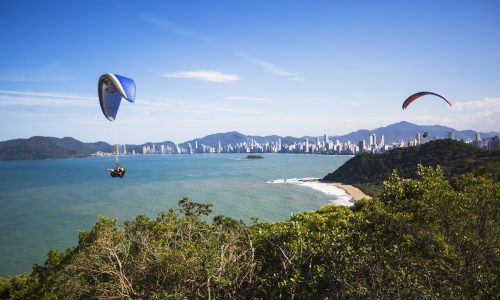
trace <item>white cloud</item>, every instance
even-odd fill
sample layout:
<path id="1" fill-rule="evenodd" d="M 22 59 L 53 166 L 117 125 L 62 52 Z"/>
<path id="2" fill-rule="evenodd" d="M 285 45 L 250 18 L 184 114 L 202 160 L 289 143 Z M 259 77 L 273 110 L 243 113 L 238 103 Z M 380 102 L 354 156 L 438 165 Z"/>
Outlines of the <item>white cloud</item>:
<path id="1" fill-rule="evenodd" d="M 246 55 L 242 54 L 237 54 L 241 57 L 255 65 L 259 67 L 263 70 L 272 74 L 289 78 L 290 80 L 297 81 L 304 81 L 304 78 L 302 73 L 300 73 L 290 72 L 286 70 L 271 63 Z"/>
<path id="2" fill-rule="evenodd" d="M 43 97 L 54 98 L 69 98 L 74 99 L 87 100 L 96 99 L 96 97 L 92 97 L 75 94 L 71 94 L 54 92 L 38 92 L 24 91 L 4 90 L 0 90 L 0 95 L 4 95 L 25 96 Z"/>
<path id="3" fill-rule="evenodd" d="M 32 92 L 22 91 L 0 90 L 0 106 L 43 106 L 47 107 L 54 106 L 66 106 L 64 107 L 73 106 L 92 106 L 97 104 L 97 97 L 91 97 L 73 94 L 58 93 L 52 92 Z"/>
<path id="4" fill-rule="evenodd" d="M 455 110 L 456 108 L 459 112 L 460 111 L 467 109 L 487 109 L 500 108 L 500 98 L 485 98 L 481 100 L 468 101 L 464 102 L 458 102 L 454 104 Z"/>
<path id="5" fill-rule="evenodd" d="M 142 20 L 143 20 L 150 24 L 166 29 L 175 34 L 181 36 L 195 38 L 205 42 L 211 42 L 211 39 L 201 35 L 187 28 L 182 27 L 167 19 L 152 15 L 148 14 L 141 14 L 140 16 Z"/>
<path id="6" fill-rule="evenodd" d="M 86 122 L 100 122 L 102 118 L 99 103 L 96 97 L 89 97 L 81 95 L 59 93 L 12 91 L 0 91 L 0 114 L 2 118 L 7 116 L 32 117 L 46 117 L 48 122 L 61 118 L 65 119 L 70 118 L 74 121 L 79 119 L 79 123 Z M 183 121 L 188 118 L 196 118 L 209 122 L 214 118 L 233 116 L 237 117 L 255 115 L 261 112 L 245 108 L 239 108 L 230 104 L 212 103 L 203 101 L 181 100 L 176 100 L 165 98 L 137 98 L 134 104 L 128 104 L 120 106 L 119 117 L 115 122 L 122 123 L 149 123 L 154 122 L 159 124 L 171 120 Z"/>
<path id="7" fill-rule="evenodd" d="M 197 71 L 184 71 L 169 73 L 162 74 L 162 77 L 173 78 L 190 79 L 194 79 L 207 81 L 223 83 L 241 80 L 239 76 L 232 74 L 228 74 L 210 70 L 199 70 Z"/>
<path id="8" fill-rule="evenodd" d="M 498 131 L 500 122 L 500 108 L 495 108 L 495 109 L 480 111 L 463 111 L 461 112 L 452 110 L 448 113 L 440 115 L 418 115 L 405 118 L 407 121 L 423 125 L 444 125 L 459 130 L 466 130 L 466 129 L 482 131 Z"/>

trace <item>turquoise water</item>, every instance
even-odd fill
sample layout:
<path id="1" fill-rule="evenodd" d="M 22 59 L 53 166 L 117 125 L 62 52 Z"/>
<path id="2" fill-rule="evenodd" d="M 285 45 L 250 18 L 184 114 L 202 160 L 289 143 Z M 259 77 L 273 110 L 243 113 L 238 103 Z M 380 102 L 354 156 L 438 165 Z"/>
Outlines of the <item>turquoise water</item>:
<path id="1" fill-rule="evenodd" d="M 351 157 L 345 156 L 301 155 L 285 154 L 264 154 L 265 159 L 255 160 L 244 160 L 245 154 L 201 154 L 195 155 L 141 156 L 122 157 L 121 162 L 128 171 L 124 179 L 111 178 L 105 170 L 114 164 L 113 158 L 100 157 L 57 160 L 0 162 L 0 277 L 30 271 L 33 263 L 43 264 L 47 253 L 51 249 L 63 250 L 76 244 L 79 229 L 89 230 L 100 214 L 123 221 L 142 213 L 154 218 L 159 212 L 177 207 L 177 202 L 185 195 L 195 202 L 213 203 L 213 214 L 222 214 L 247 221 L 256 216 L 262 221 L 273 221 L 286 219 L 293 213 L 317 209 L 329 201 L 328 196 L 312 189 L 291 185 L 267 184 L 268 179 L 286 178 L 321 177 L 337 168 Z"/>

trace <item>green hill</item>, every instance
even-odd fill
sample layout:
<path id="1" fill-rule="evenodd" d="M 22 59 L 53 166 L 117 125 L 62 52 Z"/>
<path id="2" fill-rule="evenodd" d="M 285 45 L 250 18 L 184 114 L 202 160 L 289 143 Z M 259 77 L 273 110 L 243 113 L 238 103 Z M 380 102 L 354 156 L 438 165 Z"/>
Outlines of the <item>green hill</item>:
<path id="1" fill-rule="evenodd" d="M 28 139 L 18 139 L 0 143 L 0 160 L 15 160 L 38 159 L 52 159 L 72 157 L 77 156 L 77 152 L 60 146 L 50 139 L 45 137 L 40 137 L 36 136 Z"/>
<path id="2" fill-rule="evenodd" d="M 381 186 L 382 182 L 390 176 L 393 170 L 397 170 L 398 174 L 402 177 L 407 178 L 414 178 L 417 170 L 417 164 L 421 164 L 425 166 L 441 166 L 444 172 L 446 178 L 450 179 L 459 174 L 469 172 L 473 172 L 478 175 L 485 175 L 497 181 L 500 180 L 500 151 L 491 151 L 480 149 L 472 145 L 449 139 L 444 139 L 429 142 L 419 146 L 403 148 L 397 148 L 382 154 L 363 153 L 351 159 L 339 168 L 322 179 L 325 181 L 336 182 L 340 182 L 357 185 L 366 188 L 367 185 Z"/>
<path id="3" fill-rule="evenodd" d="M 36 136 L 26 139 L 17 139 L 0 142 L 0 160 L 26 160 L 49 159 L 56 159 L 88 156 L 98 151 L 111 152 L 113 151 L 113 147 L 105 142 L 89 143 L 84 143 L 69 137 L 61 138 Z"/>

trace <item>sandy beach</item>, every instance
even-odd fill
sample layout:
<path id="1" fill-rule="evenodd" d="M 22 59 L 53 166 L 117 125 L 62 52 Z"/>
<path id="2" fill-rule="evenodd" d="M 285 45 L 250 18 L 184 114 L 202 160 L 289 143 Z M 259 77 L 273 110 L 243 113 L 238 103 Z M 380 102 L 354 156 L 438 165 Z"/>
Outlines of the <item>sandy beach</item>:
<path id="1" fill-rule="evenodd" d="M 319 191 L 333 198 L 329 200 L 332 204 L 339 205 L 348 206 L 352 206 L 354 202 L 363 198 L 371 198 L 356 187 L 339 183 L 327 182 L 322 182 L 317 178 L 289 178 L 285 179 L 278 179 L 266 181 L 269 183 L 278 184 L 290 184 L 302 186 L 314 189 Z"/>
<path id="2" fill-rule="evenodd" d="M 330 184 L 335 186 L 343 190 L 352 197 L 354 201 L 356 201 L 364 198 L 369 199 L 372 197 L 367 195 L 358 188 L 351 185 L 348 185 L 340 183 L 336 183 L 322 182 L 325 184 Z"/>

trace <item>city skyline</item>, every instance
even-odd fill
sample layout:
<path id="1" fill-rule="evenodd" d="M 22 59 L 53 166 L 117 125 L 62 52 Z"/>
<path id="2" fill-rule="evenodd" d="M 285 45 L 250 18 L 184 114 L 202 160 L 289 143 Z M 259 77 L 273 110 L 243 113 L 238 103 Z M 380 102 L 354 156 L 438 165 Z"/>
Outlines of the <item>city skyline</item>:
<path id="1" fill-rule="evenodd" d="M 173 145 L 164 144 L 167 142 L 154 143 L 150 142 L 142 145 L 142 151 L 127 151 L 127 144 L 117 145 L 114 154 L 118 153 L 123 155 L 150 154 L 185 154 L 208 153 L 291 153 L 314 154 L 353 155 L 366 152 L 375 153 L 382 153 L 397 148 L 411 147 L 421 145 L 432 140 L 443 139 L 459 140 L 455 136 L 454 130 L 447 132 L 445 136 L 436 136 L 431 139 L 427 138 L 427 132 L 418 132 L 413 139 L 394 141 L 385 144 L 385 137 L 384 133 L 379 134 L 379 139 L 377 143 L 377 133 L 370 133 L 366 139 L 362 139 L 357 142 L 349 140 L 345 141 L 341 141 L 333 136 L 329 136 L 325 134 L 322 136 L 295 138 L 295 141 L 287 143 L 283 142 L 281 137 L 265 142 L 257 142 L 253 137 L 247 136 L 246 141 L 223 143 L 219 140 L 217 146 L 207 145 L 201 142 L 204 138 L 196 139 L 182 143 L 168 142 Z M 479 132 L 475 132 L 472 136 L 460 140 L 467 144 L 472 144 L 478 148 L 495 149 L 499 149 L 498 145 L 499 139 L 498 135 L 482 138 Z M 114 153 L 106 153 L 99 150 L 95 155 L 100 156 L 112 155 Z M 137 145 L 128 145 L 132 146 L 137 149 Z"/>
<path id="2" fill-rule="evenodd" d="M 441 124 L 461 130 L 499 131 L 500 117 L 500 34 L 500 3 L 496 1 L 421 1 L 414 3 L 387 1 L 361 1 L 357 2 L 333 1 L 302 2 L 276 1 L 213 1 L 201 2 L 169 1 L 131 2 L 98 0 L 82 2 L 21 0 L 0 2 L 0 36 L 3 45 L 0 60 L 0 125 L 8 130 L 0 131 L 0 140 L 37 136 L 72 136 L 84 141 L 104 140 L 113 143 L 140 143 L 168 138 L 176 141 L 232 130 L 260 135 L 282 135 L 316 136 L 328 133 L 341 135 L 362 128 L 371 128 L 404 120 L 421 124 Z M 121 106 L 115 122 L 109 122 L 101 114 L 97 98 L 97 81 L 100 74 L 111 72 L 133 78 L 138 86 L 136 103 Z M 429 96 L 418 100 L 403 112 L 401 104 L 407 96 L 424 89 L 446 95 L 453 103 L 452 108 Z"/>
<path id="3" fill-rule="evenodd" d="M 278 138 L 288 140 L 304 140 L 308 139 L 313 140 L 320 137 L 324 140 L 328 139 L 339 140 L 342 142 L 356 140 L 356 138 L 348 138 L 352 136 L 366 135 L 366 143 L 370 145 L 376 143 L 377 139 L 376 137 L 377 133 L 382 135 L 389 130 L 389 135 L 393 136 L 395 131 L 400 135 L 422 134 L 425 132 L 432 132 L 428 140 L 434 139 L 449 138 L 463 140 L 478 140 L 477 136 L 483 134 L 487 137 L 491 137 L 500 135 L 498 131 L 481 132 L 473 129 L 459 130 L 453 128 L 440 125 L 420 125 L 411 123 L 404 121 L 370 129 L 360 129 L 348 133 L 344 135 L 332 134 L 325 133 L 317 136 L 311 135 L 300 136 L 292 135 L 282 136 L 275 134 L 270 134 L 262 136 L 251 134 L 246 134 L 236 131 L 232 131 L 212 133 L 201 137 L 192 137 L 183 141 L 176 141 L 168 138 L 164 138 L 159 141 L 144 141 L 140 143 L 127 142 L 121 143 L 109 143 L 109 141 L 82 141 L 72 136 L 60 137 L 43 136 L 39 135 L 39 137 L 59 138 L 66 138 L 75 139 L 81 142 L 88 143 L 98 143 L 102 142 L 114 145 L 126 145 L 157 144 L 168 143 L 181 145 L 201 141 L 208 138 L 213 139 L 214 136 L 235 135 L 240 136 L 238 138 L 244 137 L 248 140 L 253 139 L 261 139 Z M 400 136 L 397 141 L 391 138 L 389 144 L 406 140 L 408 139 Z M 21 137 L 0 142 L 37 137 L 36 135 L 31 137 Z M 461 138 L 456 138 L 454 134 L 458 134 Z M 384 141 L 383 135 L 380 142 Z M 222 138 L 227 140 L 227 137 Z"/>

